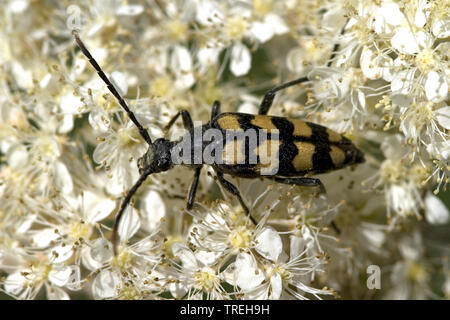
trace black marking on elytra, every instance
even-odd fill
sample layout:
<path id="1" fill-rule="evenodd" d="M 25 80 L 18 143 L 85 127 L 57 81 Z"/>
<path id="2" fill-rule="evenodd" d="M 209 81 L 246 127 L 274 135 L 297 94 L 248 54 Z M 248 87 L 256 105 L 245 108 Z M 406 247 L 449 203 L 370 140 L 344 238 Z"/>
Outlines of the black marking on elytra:
<path id="1" fill-rule="evenodd" d="M 279 149 L 279 169 L 276 175 L 285 176 L 290 176 L 297 175 L 298 173 L 293 165 L 292 161 L 298 153 L 298 149 L 297 148 L 292 141 L 283 141 Z"/>
<path id="2" fill-rule="evenodd" d="M 315 146 L 315 152 L 313 156 L 313 171 L 316 173 L 326 172 L 335 168 L 335 166 L 331 158 L 330 153 L 329 137 L 325 127 L 312 123 L 308 123 L 312 130 L 312 137 L 311 141 Z"/>
<path id="3" fill-rule="evenodd" d="M 293 140 L 293 136 L 294 126 L 287 118 L 277 117 L 272 117 L 272 122 L 279 131 L 280 139 L 280 140 L 285 141 L 291 141 Z"/>

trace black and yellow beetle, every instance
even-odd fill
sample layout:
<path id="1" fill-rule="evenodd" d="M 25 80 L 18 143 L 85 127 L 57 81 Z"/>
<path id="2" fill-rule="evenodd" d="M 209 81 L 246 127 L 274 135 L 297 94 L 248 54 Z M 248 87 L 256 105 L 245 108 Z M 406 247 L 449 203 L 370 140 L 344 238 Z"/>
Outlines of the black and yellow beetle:
<path id="1" fill-rule="evenodd" d="M 321 193 L 326 191 L 320 179 L 305 177 L 306 174 L 318 174 L 342 168 L 346 166 L 364 162 L 364 154 L 354 146 L 352 142 L 338 133 L 320 125 L 295 119 L 267 115 L 277 91 L 307 81 L 307 78 L 300 78 L 275 87 L 266 93 L 260 106 L 258 115 L 239 113 L 220 113 L 220 101 L 214 101 L 210 121 L 200 127 L 194 127 L 188 110 L 181 110 L 172 118 L 164 129 L 166 133 L 181 115 L 184 126 L 187 131 L 185 138 L 191 143 L 188 158 L 193 160 L 196 147 L 202 152 L 212 144 L 200 135 L 196 139 L 195 129 L 204 132 L 213 128 L 225 137 L 231 133 L 263 130 L 268 134 L 263 139 L 259 138 L 252 148 L 245 138 L 245 134 L 240 136 L 244 138 L 221 141 L 224 146 L 219 157 L 220 161 L 207 162 L 216 172 L 219 183 L 237 198 L 250 219 L 256 224 L 238 189 L 230 182 L 224 178 L 224 173 L 235 177 L 250 178 L 264 177 L 280 183 L 303 186 L 319 186 Z M 147 151 L 138 161 L 140 177 L 124 198 L 116 216 L 112 239 L 115 254 L 118 224 L 126 207 L 137 190 L 150 174 L 167 171 L 175 165 L 172 157 L 174 150 L 180 146 L 180 142 L 187 140 L 173 141 L 163 138 L 152 141 L 148 133 L 129 109 L 126 103 L 81 41 L 77 32 L 73 31 L 75 41 L 125 111 L 136 126 L 149 147 Z M 201 158 L 199 162 L 192 161 L 185 165 L 196 171 L 190 189 L 187 202 L 188 210 L 193 207 L 201 170 L 205 163 Z M 277 170 L 273 175 L 263 175 L 262 170 L 273 164 L 263 158 L 271 147 L 276 149 L 270 152 L 276 154 Z M 257 161 L 248 161 L 252 155 Z M 273 134 L 276 133 L 276 141 Z"/>

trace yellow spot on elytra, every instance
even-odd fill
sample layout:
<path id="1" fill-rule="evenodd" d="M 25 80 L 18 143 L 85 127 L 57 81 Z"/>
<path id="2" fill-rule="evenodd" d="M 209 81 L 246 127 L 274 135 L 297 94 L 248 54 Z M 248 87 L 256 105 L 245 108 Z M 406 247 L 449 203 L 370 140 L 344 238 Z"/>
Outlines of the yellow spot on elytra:
<path id="1" fill-rule="evenodd" d="M 313 169 L 313 156 L 315 152 L 315 147 L 312 143 L 304 142 L 295 142 L 295 144 L 298 150 L 298 153 L 292 162 L 293 166 L 299 171 L 304 171 Z"/>
<path id="2" fill-rule="evenodd" d="M 289 119 L 289 120 L 294 126 L 293 136 L 298 136 L 307 137 L 307 138 L 312 136 L 312 130 L 310 126 L 304 121 L 297 119 Z"/>
<path id="3" fill-rule="evenodd" d="M 339 134 L 332 130 L 327 128 L 326 131 L 328 134 L 328 140 L 331 142 L 340 142 L 342 139 L 342 135 Z"/>
<path id="4" fill-rule="evenodd" d="M 226 130 L 239 130 L 241 129 L 240 126 L 238 119 L 239 118 L 235 115 L 227 114 L 218 119 L 217 121 L 218 123 L 220 128 Z"/>
<path id="5" fill-rule="evenodd" d="M 234 140 L 226 143 L 223 150 L 222 155 L 222 159 L 224 164 L 231 165 L 240 164 L 244 164 L 246 160 L 244 146 L 245 148 L 244 141 L 241 139 L 237 140 Z"/>
<path id="6" fill-rule="evenodd" d="M 259 161 L 255 169 L 258 171 L 263 168 L 268 169 L 272 169 L 279 168 L 279 148 L 283 141 L 277 140 L 268 140 L 261 143 L 256 149 L 256 153 L 259 157 Z"/>
<path id="7" fill-rule="evenodd" d="M 329 153 L 333 163 L 336 167 L 340 167 L 343 166 L 345 159 L 345 154 L 343 150 L 336 146 L 332 145 L 330 147 L 331 150 L 330 153 Z"/>
<path id="8" fill-rule="evenodd" d="M 273 130 L 277 130 L 277 127 L 274 125 L 272 121 L 272 117 L 268 116 L 260 115 L 256 115 L 253 117 L 255 118 L 250 121 L 252 125 L 254 125 L 263 129 L 266 129 L 269 133 Z"/>

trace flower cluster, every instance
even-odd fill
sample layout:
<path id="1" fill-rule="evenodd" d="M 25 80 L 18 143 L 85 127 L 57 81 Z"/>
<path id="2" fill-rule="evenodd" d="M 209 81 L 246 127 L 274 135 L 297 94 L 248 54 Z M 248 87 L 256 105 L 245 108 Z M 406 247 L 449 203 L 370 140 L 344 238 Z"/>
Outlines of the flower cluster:
<path id="1" fill-rule="evenodd" d="M 370 298 L 417 299 L 450 297 L 450 270 L 447 244 L 449 220 L 447 188 L 450 168 L 450 68 L 450 6 L 447 1 L 363 0 L 300 1 L 250 0 L 54 1 L 6 0 L 0 15 L 0 295 L 23 299 L 295 299 Z M 118 226 L 119 246 L 115 256 L 111 239 L 113 221 L 121 200 L 139 177 L 136 161 L 145 153 L 147 146 L 133 122 L 74 43 L 71 30 L 78 30 L 81 38 L 154 141 L 166 134 L 165 125 L 181 108 L 189 111 L 194 121 L 208 122 L 214 100 L 222 100 L 222 111 L 257 113 L 263 94 L 275 85 L 305 76 L 307 81 L 279 92 L 269 114 L 305 119 L 325 126 L 351 139 L 365 154 L 366 163 L 319 176 L 326 188 L 326 195 L 317 195 L 315 188 L 280 185 L 271 180 L 230 178 L 242 193 L 256 225 L 245 215 L 238 201 L 216 183 L 213 169 L 203 169 L 194 208 L 187 211 L 185 201 L 193 173 L 181 165 L 167 172 L 151 175 L 137 192 Z M 168 132 L 173 140 L 181 136 L 181 120 Z"/>

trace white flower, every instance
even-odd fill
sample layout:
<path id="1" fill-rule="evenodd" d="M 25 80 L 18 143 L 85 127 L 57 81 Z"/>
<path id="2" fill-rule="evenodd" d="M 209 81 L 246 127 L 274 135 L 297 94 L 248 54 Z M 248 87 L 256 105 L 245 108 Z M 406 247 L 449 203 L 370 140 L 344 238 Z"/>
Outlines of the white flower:
<path id="1" fill-rule="evenodd" d="M 305 292 L 318 298 L 323 294 L 331 294 L 333 291 L 315 289 L 309 286 L 308 282 L 314 279 L 314 274 L 320 271 L 320 265 L 324 263 L 324 258 L 318 258 L 317 254 L 309 258 L 307 253 L 312 247 L 305 245 L 304 241 L 298 237 L 294 236 L 290 236 L 291 250 L 291 256 L 289 260 L 283 250 L 280 236 L 273 228 L 263 228 L 256 239 L 257 243 L 255 250 L 266 259 L 258 259 L 257 256 L 247 253 L 241 253 L 236 257 L 236 261 L 228 267 L 228 281 L 239 287 L 248 299 L 278 299 L 293 296 L 300 299 L 306 299 Z"/>
<path id="2" fill-rule="evenodd" d="M 181 263 L 180 268 L 177 272 L 177 277 L 181 283 L 180 284 L 182 287 L 181 291 L 188 294 L 188 299 L 201 299 L 203 294 L 207 295 L 208 299 L 224 299 L 227 295 L 225 291 L 220 284 L 223 276 L 219 272 L 218 266 L 209 266 L 204 264 L 199 260 L 197 258 L 195 254 L 185 246 L 179 243 L 173 243 L 172 248 L 174 256 L 179 258 Z"/>
<path id="3" fill-rule="evenodd" d="M 11 274 L 5 279 L 4 284 L 5 291 L 9 294 L 19 299 L 34 299 L 44 285 L 47 290 L 48 299 L 68 299 L 67 291 L 65 292 L 64 288 L 72 290 L 79 290 L 81 280 L 78 266 L 66 266 L 58 264 L 52 264 L 41 261 L 41 263 L 33 264 L 28 268 L 24 268 L 17 272 Z M 57 294 L 52 294 L 56 290 Z"/>

